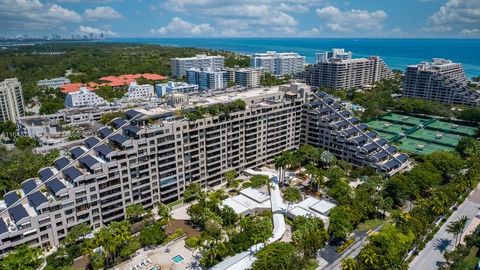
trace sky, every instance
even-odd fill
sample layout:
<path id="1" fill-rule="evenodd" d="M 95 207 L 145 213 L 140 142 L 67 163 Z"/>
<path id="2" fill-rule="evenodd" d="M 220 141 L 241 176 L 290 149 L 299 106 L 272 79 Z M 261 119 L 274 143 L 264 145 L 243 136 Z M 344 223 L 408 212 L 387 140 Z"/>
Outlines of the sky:
<path id="1" fill-rule="evenodd" d="M 0 35 L 11 36 L 26 34 L 40 35 L 53 34 L 68 36 L 72 34 L 103 34 L 107 37 L 353 37 L 446 38 L 450 37 L 467 38 L 480 38 L 480 0 L 353 0 L 347 1 L 325 0 L 157 0 L 52 0 L 47 1 L 35 0 L 0 0 Z"/>

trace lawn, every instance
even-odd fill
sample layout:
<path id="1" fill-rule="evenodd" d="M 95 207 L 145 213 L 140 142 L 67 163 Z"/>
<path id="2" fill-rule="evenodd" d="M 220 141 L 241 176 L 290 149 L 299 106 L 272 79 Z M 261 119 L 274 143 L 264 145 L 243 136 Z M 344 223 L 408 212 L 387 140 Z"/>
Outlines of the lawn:
<path id="1" fill-rule="evenodd" d="M 371 220 L 367 220 L 359 224 L 356 229 L 356 232 L 363 232 L 371 230 L 375 228 L 381 224 L 384 220 L 378 219 L 369 219 Z"/>

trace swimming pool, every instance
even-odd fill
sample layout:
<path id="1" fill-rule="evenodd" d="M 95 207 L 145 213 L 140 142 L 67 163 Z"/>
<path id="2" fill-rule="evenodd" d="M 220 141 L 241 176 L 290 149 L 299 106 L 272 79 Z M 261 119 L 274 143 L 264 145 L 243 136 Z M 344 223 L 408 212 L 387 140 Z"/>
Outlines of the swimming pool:
<path id="1" fill-rule="evenodd" d="M 177 255 L 171 258 L 174 263 L 179 263 L 183 261 L 184 259 L 181 255 Z"/>
<path id="2" fill-rule="evenodd" d="M 160 268 L 156 265 L 151 268 L 148 270 L 160 270 Z"/>

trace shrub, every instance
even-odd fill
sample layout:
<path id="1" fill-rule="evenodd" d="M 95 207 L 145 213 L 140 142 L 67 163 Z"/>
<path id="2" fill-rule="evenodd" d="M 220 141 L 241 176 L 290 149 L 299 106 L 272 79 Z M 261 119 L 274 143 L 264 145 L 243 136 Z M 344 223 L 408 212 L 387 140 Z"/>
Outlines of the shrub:
<path id="1" fill-rule="evenodd" d="M 194 248 L 198 246 L 199 244 L 200 239 L 197 237 L 190 237 L 185 240 L 185 245 L 190 248 Z"/>

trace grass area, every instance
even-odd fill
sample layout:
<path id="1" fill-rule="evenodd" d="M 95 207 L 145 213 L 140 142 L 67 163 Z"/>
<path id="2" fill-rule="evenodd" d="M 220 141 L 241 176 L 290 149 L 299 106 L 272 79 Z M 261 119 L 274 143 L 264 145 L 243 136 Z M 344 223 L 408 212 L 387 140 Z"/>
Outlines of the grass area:
<path id="1" fill-rule="evenodd" d="M 174 201 L 167 204 L 166 205 L 170 208 L 174 207 L 175 206 L 183 203 L 184 201 L 183 199 L 179 199 L 181 200 Z"/>
<path id="2" fill-rule="evenodd" d="M 381 224 L 384 220 L 378 219 L 371 219 L 361 223 L 357 226 L 356 232 L 363 232 L 368 231 L 375 228 Z"/>
<path id="3" fill-rule="evenodd" d="M 479 247 L 475 246 L 473 246 L 470 250 L 470 251 L 468 255 L 465 259 L 472 259 L 476 257 L 478 253 L 479 249 Z"/>

